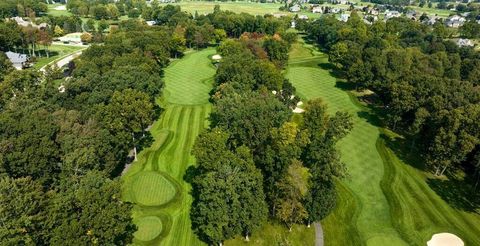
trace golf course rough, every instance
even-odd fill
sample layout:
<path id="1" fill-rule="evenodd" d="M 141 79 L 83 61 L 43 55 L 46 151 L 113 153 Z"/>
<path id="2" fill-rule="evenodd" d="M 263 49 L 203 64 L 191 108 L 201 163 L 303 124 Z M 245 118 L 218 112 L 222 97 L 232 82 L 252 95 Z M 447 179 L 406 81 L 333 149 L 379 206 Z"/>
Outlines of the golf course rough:
<path id="1" fill-rule="evenodd" d="M 432 175 L 404 162 L 386 143 L 402 137 L 377 125 L 378 121 L 371 110 L 358 102 L 356 98 L 344 90 L 347 82 L 339 81 L 332 75 L 332 66 L 328 61 L 328 57 L 311 46 L 303 43 L 293 45 L 286 76 L 296 88 L 299 95 L 303 101 L 315 98 L 323 99 L 332 114 L 337 111 L 347 111 L 353 116 L 354 126 L 350 134 L 340 141 L 338 147 L 343 161 L 347 166 L 350 177 L 338 183 L 338 205 L 332 213 L 321 222 L 325 233 L 325 245 L 426 245 L 432 234 L 445 231 L 454 233 L 463 239 L 467 245 L 480 245 L 480 215 L 453 208 L 431 189 L 426 181 Z"/>
<path id="2" fill-rule="evenodd" d="M 191 149 L 197 136 L 204 128 L 208 127 L 208 116 L 211 110 L 211 106 L 208 101 L 215 71 L 208 56 L 215 54 L 215 48 L 208 48 L 203 50 L 190 52 L 180 59 L 175 61 L 165 69 L 165 86 L 162 99 L 156 100 L 161 103 L 163 111 L 160 117 L 153 125 L 150 130 L 154 140 L 153 144 L 140 152 L 137 160 L 124 175 L 123 199 L 136 204 L 133 211 L 134 222 L 139 229 L 134 235 L 134 245 L 204 245 L 192 231 L 189 215 L 192 198 L 189 193 L 192 187 L 183 179 L 187 168 L 195 163 L 194 157 L 190 155 Z"/>

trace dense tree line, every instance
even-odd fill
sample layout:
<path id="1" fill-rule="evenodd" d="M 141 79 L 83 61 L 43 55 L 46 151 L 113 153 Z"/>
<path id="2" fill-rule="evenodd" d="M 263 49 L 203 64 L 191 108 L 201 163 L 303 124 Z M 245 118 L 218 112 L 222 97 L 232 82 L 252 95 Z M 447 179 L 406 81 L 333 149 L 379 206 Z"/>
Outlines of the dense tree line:
<path id="1" fill-rule="evenodd" d="M 47 13 L 48 7 L 44 0 L 2 0 L 0 3 L 0 19 L 7 18 L 18 16 L 25 17 L 33 17 L 42 15 Z"/>
<path id="2" fill-rule="evenodd" d="M 178 52 L 171 37 L 173 29 L 158 27 L 149 28 L 140 23 L 125 23 L 107 37 L 104 45 L 95 45 L 86 50 L 82 56 L 69 66 L 71 77 L 63 82 L 64 92 L 54 83 L 59 74 L 51 68 L 44 74 L 31 70 L 15 71 L 4 55 L 0 53 L 0 160 L 0 224 L 0 244 L 11 245 L 35 244 L 40 245 L 62 244 L 71 245 L 124 245 L 132 242 L 132 233 L 136 230 L 131 219 L 132 205 L 121 201 L 120 196 L 121 184 L 117 176 L 124 166 L 130 153 L 135 157 L 136 147 L 148 144 L 151 139 L 145 129 L 150 125 L 159 112 L 154 100 L 160 93 L 163 85 L 161 76 L 163 67 L 167 65 L 168 59 Z"/>
<path id="3" fill-rule="evenodd" d="M 340 22 L 331 17 L 323 17 L 309 25 L 306 29 L 310 37 L 318 42 L 328 52 L 330 61 L 343 71 L 346 78 L 356 84 L 358 88 L 368 88 L 376 93 L 385 112 L 387 123 L 395 130 L 400 129 L 410 136 L 412 149 L 417 147 L 425 159 L 428 167 L 437 175 L 442 175 L 448 170 L 459 167 L 478 156 L 480 137 L 478 129 L 479 125 L 480 95 L 478 89 L 480 82 L 480 53 L 468 47 L 459 47 L 450 40 L 445 39 L 443 26 L 436 26 L 432 28 L 410 20 L 401 18 L 393 18 L 385 23 L 377 22 L 370 26 L 365 25 L 357 15 L 353 14 L 347 23 Z M 474 160 L 472 165 L 479 166 Z"/>
<path id="4" fill-rule="evenodd" d="M 339 112 L 334 116 L 329 116 L 326 110 L 327 106 L 320 100 L 307 101 L 305 115 L 293 117 L 292 111 L 299 99 L 294 96 L 295 88 L 282 75 L 282 68 L 288 58 L 288 52 L 291 44 L 296 38 L 296 34 L 276 34 L 272 36 L 256 33 L 245 33 L 238 39 L 230 39 L 222 42 L 218 49 L 223 58 L 219 65 L 215 78 L 215 88 L 212 92 L 212 100 L 214 107 L 210 117 L 211 124 L 210 129 L 199 135 L 192 152 L 196 156 L 197 162 L 192 181 L 194 201 L 192 207 L 191 216 L 194 229 L 201 239 L 209 243 L 220 244 L 225 240 L 241 235 L 247 237 L 257 230 L 269 219 L 278 220 L 291 229 L 292 225 L 298 223 L 310 223 L 324 218 L 335 205 L 336 198 L 334 180 L 345 175 L 346 170 L 335 148 L 335 143 L 349 132 L 352 126 L 350 115 Z"/>

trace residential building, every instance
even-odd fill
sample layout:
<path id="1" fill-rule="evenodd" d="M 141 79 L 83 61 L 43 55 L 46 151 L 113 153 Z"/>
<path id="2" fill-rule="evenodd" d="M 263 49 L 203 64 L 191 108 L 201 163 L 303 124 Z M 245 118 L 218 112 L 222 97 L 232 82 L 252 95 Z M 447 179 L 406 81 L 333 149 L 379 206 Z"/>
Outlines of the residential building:
<path id="1" fill-rule="evenodd" d="M 457 28 L 464 25 L 463 24 L 467 21 L 466 20 L 464 17 L 456 15 L 455 15 L 448 17 L 445 22 L 445 25 L 449 27 L 452 27 Z"/>
<path id="2" fill-rule="evenodd" d="M 457 41 L 457 45 L 460 47 L 473 47 L 474 45 L 474 44 L 471 40 L 467 39 L 458 39 Z"/>
<path id="3" fill-rule="evenodd" d="M 18 70 L 20 70 L 28 66 L 28 57 L 26 54 L 22 54 L 9 51 L 5 53 L 7 57 L 15 68 Z"/>

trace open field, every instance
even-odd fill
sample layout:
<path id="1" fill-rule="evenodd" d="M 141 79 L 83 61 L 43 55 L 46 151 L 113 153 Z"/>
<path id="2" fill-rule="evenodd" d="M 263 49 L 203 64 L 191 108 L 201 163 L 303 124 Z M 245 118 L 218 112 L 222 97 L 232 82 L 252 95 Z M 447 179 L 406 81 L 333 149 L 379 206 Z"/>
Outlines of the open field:
<path id="1" fill-rule="evenodd" d="M 58 60 L 71 54 L 75 52 L 85 48 L 86 47 L 78 46 L 60 45 L 56 45 L 54 44 L 49 47 L 50 56 L 47 59 L 44 49 L 40 49 L 41 53 L 42 53 L 42 57 L 37 57 L 37 61 L 35 62 L 33 66 L 35 69 L 39 69 L 53 61 Z"/>
<path id="2" fill-rule="evenodd" d="M 207 126 L 207 117 L 211 109 L 208 99 L 208 93 L 211 87 L 210 83 L 215 71 L 208 57 L 216 52 L 213 48 L 191 53 L 170 65 L 165 72 L 164 111 L 159 120 L 155 122 L 150 131 L 155 140 L 152 146 L 141 152 L 138 159 L 123 177 L 125 182 L 123 196 L 126 201 L 135 201 L 139 193 L 147 203 L 143 202 L 135 206 L 134 213 L 134 218 L 141 230 L 135 234 L 135 244 L 142 245 L 203 245 L 192 232 L 189 211 L 192 198 L 189 194 L 190 186 L 183 178 L 187 167 L 194 164 L 194 159 L 190 154 L 191 148 L 199 132 Z M 134 185 L 139 181 L 138 177 L 145 174 L 149 176 L 140 181 L 143 185 Z M 158 218 L 162 223 L 155 222 L 153 218 Z M 153 188 L 145 184 L 154 184 Z M 147 223 L 141 218 L 148 218 Z"/>
<path id="3" fill-rule="evenodd" d="M 231 11 L 237 13 L 247 13 L 252 15 L 279 14 L 284 14 L 289 16 L 293 16 L 297 14 L 302 14 L 306 15 L 310 18 L 317 18 L 321 15 L 305 11 L 294 13 L 286 11 L 280 11 L 279 7 L 283 6 L 283 4 L 277 3 L 265 3 L 243 2 L 220 2 L 198 1 L 183 1 L 178 3 L 167 3 L 169 4 L 176 5 L 180 6 L 182 10 L 192 14 L 196 12 L 199 14 L 207 14 L 213 12 L 215 5 L 219 5 L 222 10 L 226 10 Z"/>
<path id="4" fill-rule="evenodd" d="M 252 235 L 249 242 L 246 242 L 243 237 L 238 237 L 233 240 L 230 240 L 224 243 L 227 246 L 239 246 L 258 245 L 262 245 L 266 246 L 275 245 L 305 246 L 314 245 L 315 237 L 315 229 L 313 225 L 309 228 L 303 225 L 294 225 L 291 232 L 289 232 L 287 227 L 283 224 L 279 224 L 276 222 L 270 222 L 257 232 Z"/>
<path id="5" fill-rule="evenodd" d="M 54 16 L 71 16 L 72 14 L 67 10 L 62 8 L 61 6 L 65 6 L 66 8 L 66 5 L 60 4 L 48 4 L 48 10 L 47 14 Z"/>
<path id="6" fill-rule="evenodd" d="M 347 165 L 350 176 L 339 185 L 339 204 L 333 213 L 323 221 L 326 245 L 425 245 L 432 235 L 439 232 L 450 232 L 458 235 L 469 245 L 480 245 L 480 227 L 480 215 L 454 208 L 442 199 L 429 185 L 431 176 L 419 169 L 407 164 L 405 159 L 398 158 L 398 147 L 390 148 L 398 145 L 402 138 L 378 127 L 378 120 L 370 109 L 359 103 L 353 95 L 348 93 L 349 85 L 345 82 L 339 81 L 332 76 L 332 67 L 328 62 L 327 56 L 316 51 L 310 46 L 296 44 L 293 49 L 287 76 L 297 89 L 298 94 L 305 100 L 320 97 L 328 104 L 330 113 L 340 110 L 349 112 L 354 118 L 354 130 L 337 145 L 342 154 L 342 159 Z M 409 163 L 418 166 L 420 163 Z"/>

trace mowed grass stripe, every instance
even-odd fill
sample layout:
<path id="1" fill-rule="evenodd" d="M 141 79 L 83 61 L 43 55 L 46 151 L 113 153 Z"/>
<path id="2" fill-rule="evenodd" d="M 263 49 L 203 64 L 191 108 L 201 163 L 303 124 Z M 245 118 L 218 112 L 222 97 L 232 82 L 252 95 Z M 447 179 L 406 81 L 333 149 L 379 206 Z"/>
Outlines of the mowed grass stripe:
<path id="1" fill-rule="evenodd" d="M 203 50 L 187 54 L 183 58 L 172 63 L 169 67 L 165 69 L 165 80 L 166 84 L 165 91 L 168 103 L 187 105 L 191 105 L 208 104 L 209 94 L 211 87 L 211 83 L 203 83 L 207 80 L 213 81 L 213 77 L 215 73 L 215 70 L 208 56 L 215 54 L 215 48 L 208 48 Z"/>
<path id="2" fill-rule="evenodd" d="M 183 177 L 187 168 L 194 163 L 194 159 L 191 155 L 191 149 L 199 132 L 205 128 L 211 106 L 208 102 L 209 94 L 215 71 L 208 56 L 215 54 L 215 49 L 209 48 L 204 50 L 191 52 L 181 59 L 171 64 L 165 71 L 165 81 L 164 100 L 157 100 L 163 103 L 164 110 L 159 120 L 151 127 L 151 133 L 155 140 L 154 144 L 140 153 L 144 158 L 133 164 L 131 171 L 127 172 L 124 177 L 132 177 L 147 170 L 163 175 L 173 183 L 178 192 L 173 200 L 164 206 L 153 207 L 136 205 L 133 218 L 139 218 L 147 216 L 157 216 L 162 219 L 164 229 L 160 236 L 149 242 L 145 242 L 135 239 L 134 243 L 140 245 L 204 245 L 192 231 L 189 213 L 192 199 L 189 193 L 191 188 L 189 184 L 184 181 Z M 125 187 L 126 198 L 131 196 L 132 191 L 131 187 Z M 164 188 L 160 187 L 156 191 L 160 192 Z M 162 145 L 158 141 L 163 141 Z"/>
<path id="3" fill-rule="evenodd" d="M 376 141 L 379 136 L 379 130 L 358 115 L 360 109 L 353 104 L 348 94 L 336 87 L 337 80 L 332 76 L 328 70 L 321 69 L 318 65 L 329 64 L 325 56 L 320 56 L 315 63 L 315 67 L 310 67 L 312 63 L 308 63 L 309 67 L 294 66 L 288 68 L 286 76 L 296 88 L 303 99 L 322 98 L 328 105 L 331 114 L 337 111 L 346 111 L 353 115 L 354 127 L 349 135 L 338 144 L 343 160 L 347 165 L 350 177 L 346 180 L 346 184 L 353 194 L 358 205 L 356 206 L 359 210 L 357 220 L 345 223 L 352 223 L 360 233 L 363 242 L 374 244 L 385 243 L 389 245 L 406 245 L 393 226 L 388 202 L 382 191 L 380 185 L 383 175 L 383 162 L 376 149 Z M 333 241 L 326 230 L 325 242 Z M 329 222 L 339 223 L 343 222 L 329 220 Z M 338 237 L 347 235 L 334 235 Z"/>
<path id="4" fill-rule="evenodd" d="M 307 99 L 319 97 L 324 99 L 330 107 L 330 113 L 340 110 L 349 112 L 354 115 L 354 128 L 350 134 L 339 143 L 338 147 L 342 154 L 342 159 L 348 166 L 351 177 L 343 182 L 351 192 L 339 188 L 339 204 L 333 213 L 322 222 L 324 226 L 326 245 L 358 245 L 362 244 L 375 245 L 394 245 L 395 237 L 400 237 L 410 245 L 425 245 L 433 234 L 446 231 L 457 234 L 469 245 L 480 245 L 480 215 L 470 212 L 454 209 L 429 187 L 426 181 L 431 175 L 406 164 L 396 156 L 395 152 L 388 148 L 384 141 L 379 140 L 379 129 L 371 123 L 376 121 L 370 111 L 341 89 L 343 83 L 337 81 L 326 68 L 330 67 L 326 56 L 321 55 L 316 62 L 307 61 L 295 63 L 288 69 L 287 74 L 302 98 Z M 342 217 L 343 213 L 354 209 L 358 210 L 353 216 Z M 387 139 L 399 138 L 394 134 L 382 130 L 382 134 L 388 135 Z M 356 231 L 360 232 L 361 240 L 355 240 Z M 352 239 L 346 240 L 349 235 L 353 235 Z M 356 206 L 352 206 L 352 201 L 356 201 Z M 304 51 L 296 53 L 308 54 Z M 388 228 L 384 227 L 389 224 Z"/>

